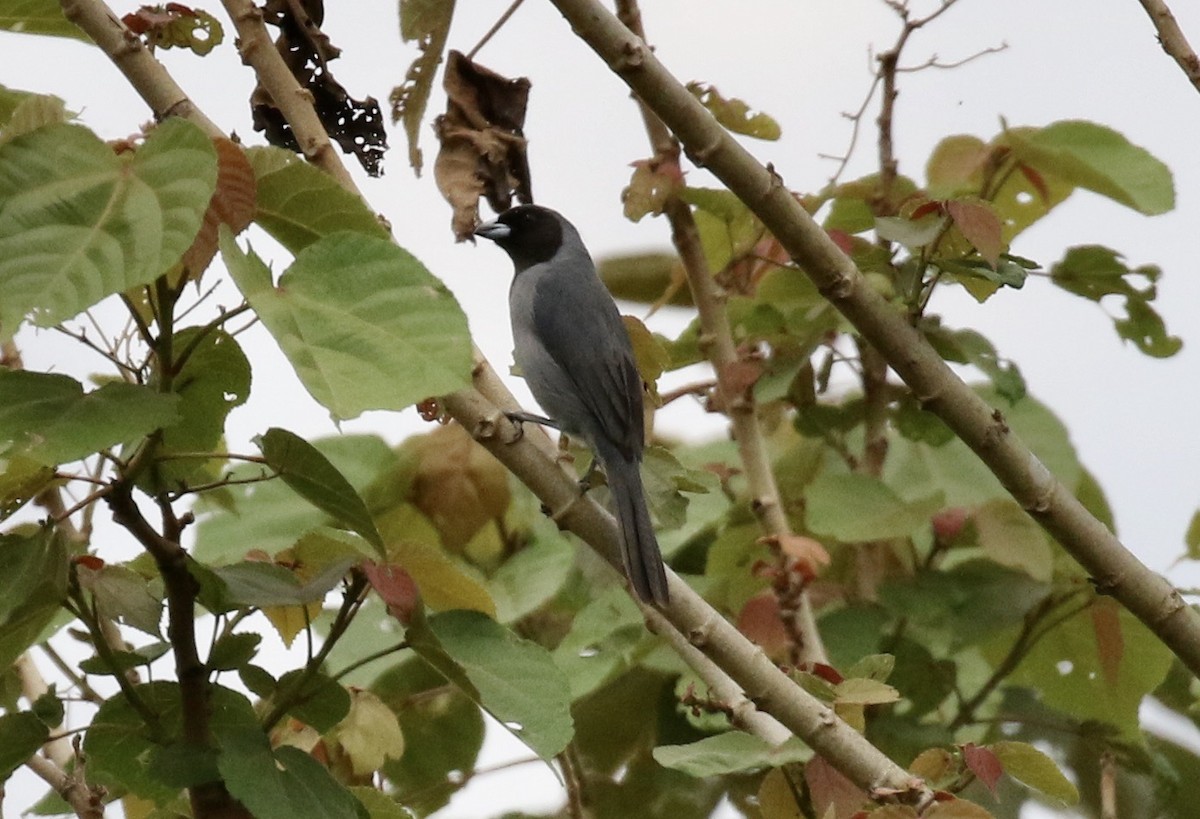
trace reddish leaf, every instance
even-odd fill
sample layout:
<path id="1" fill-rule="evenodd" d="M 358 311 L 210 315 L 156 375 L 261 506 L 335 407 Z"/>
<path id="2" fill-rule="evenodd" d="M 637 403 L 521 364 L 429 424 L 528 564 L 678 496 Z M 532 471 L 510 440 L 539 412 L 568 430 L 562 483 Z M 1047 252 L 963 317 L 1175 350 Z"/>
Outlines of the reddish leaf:
<path id="1" fill-rule="evenodd" d="M 827 234 L 834 242 L 845 254 L 850 255 L 853 253 L 853 236 L 845 231 L 838 229 L 827 229 Z"/>
<path id="2" fill-rule="evenodd" d="M 1001 233 L 1001 221 L 990 204 L 975 200 L 953 200 L 946 203 L 946 210 L 965 238 L 978 250 L 980 254 L 992 267 L 996 266 L 1003 248 Z"/>
<path id="3" fill-rule="evenodd" d="M 1044 179 L 1037 170 L 1023 163 L 1017 165 L 1021 172 L 1035 189 L 1037 190 L 1043 202 L 1049 201 L 1049 191 Z"/>
<path id="4" fill-rule="evenodd" d="M 809 790 L 815 815 L 823 818 L 831 815 L 837 819 L 848 819 L 856 813 L 868 799 L 867 794 L 821 757 L 816 755 L 805 765 L 804 774 Z"/>
<path id="5" fill-rule="evenodd" d="M 1119 683 L 1120 667 L 1124 652 L 1124 642 L 1119 616 L 1118 604 L 1110 598 L 1101 597 L 1096 600 L 1089 609 L 1097 644 L 1098 656 L 1105 679 L 1110 688 L 1116 689 Z"/>
<path id="6" fill-rule="evenodd" d="M 844 681 L 845 677 L 832 666 L 824 663 L 813 663 L 807 670 L 815 676 L 833 685 L 838 685 Z"/>
<path id="7" fill-rule="evenodd" d="M 234 234 L 240 233 L 251 223 L 256 212 L 256 180 L 254 171 L 241 147 L 227 138 L 220 137 L 213 140 L 218 158 L 218 175 L 216 187 L 200 229 L 190 248 L 183 254 L 183 266 L 189 279 L 197 281 L 215 255 L 218 244 L 218 229 L 221 224 L 228 225 Z"/>
<path id="8" fill-rule="evenodd" d="M 942 510 L 934 515 L 931 522 L 933 531 L 938 540 L 944 542 L 952 541 L 960 535 L 968 517 L 968 510 L 963 507 L 951 507 Z"/>
<path id="9" fill-rule="evenodd" d="M 749 640 L 757 645 L 773 660 L 785 658 L 793 647 L 792 638 L 783 622 L 777 598 L 769 590 L 748 599 L 737 618 L 737 627 Z"/>
<path id="10" fill-rule="evenodd" d="M 908 218 L 913 221 L 917 221 L 927 215 L 934 213 L 941 213 L 945 210 L 942 202 L 932 201 L 928 201 L 914 208 L 910 214 L 908 214 Z"/>
<path id="11" fill-rule="evenodd" d="M 409 624 L 414 612 L 420 604 L 419 591 L 411 576 L 401 567 L 389 564 L 381 565 L 367 560 L 363 566 L 363 570 L 371 586 L 385 603 L 390 614 L 405 625 Z"/>
<path id="12" fill-rule="evenodd" d="M 994 797 L 996 793 L 996 785 L 1003 773 L 1003 766 L 995 754 L 988 748 L 977 746 L 972 743 L 967 743 L 961 746 L 964 761 L 967 767 L 988 789 Z"/>
<path id="13" fill-rule="evenodd" d="M 95 571 L 101 570 L 106 564 L 103 559 L 93 555 L 81 555 L 73 558 L 73 563 Z"/>
<path id="14" fill-rule="evenodd" d="M 814 538 L 793 534 L 767 536 L 759 539 L 759 542 L 776 548 L 792 562 L 790 568 L 796 568 L 807 581 L 813 579 L 823 567 L 829 565 L 831 558 L 822 544 Z"/>

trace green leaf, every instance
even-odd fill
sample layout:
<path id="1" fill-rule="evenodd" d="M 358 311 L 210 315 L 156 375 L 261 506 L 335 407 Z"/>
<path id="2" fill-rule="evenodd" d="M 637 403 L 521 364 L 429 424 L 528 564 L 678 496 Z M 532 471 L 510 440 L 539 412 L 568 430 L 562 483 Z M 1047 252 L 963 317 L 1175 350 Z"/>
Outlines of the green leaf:
<path id="1" fill-rule="evenodd" d="M 678 197 L 695 208 L 694 216 L 703 248 L 711 270 L 720 272 L 731 261 L 748 254 L 765 233 L 765 229 L 750 210 L 730 191 L 722 189 L 688 187 L 678 190 Z"/>
<path id="2" fill-rule="evenodd" d="M 163 642 L 158 642 L 129 651 L 111 650 L 108 658 L 97 655 L 81 661 L 79 667 L 84 673 L 105 676 L 116 676 L 136 667 L 147 666 L 171 650 L 171 645 Z"/>
<path id="3" fill-rule="evenodd" d="M 458 689 L 447 685 L 444 677 L 419 658 L 410 658 L 382 675 L 372 686 L 372 690 L 395 712 L 408 746 L 419 751 L 405 754 L 398 760 L 389 760 L 384 767 L 384 773 L 404 803 L 425 816 L 445 805 L 451 796 L 466 783 L 457 772 L 474 770 L 484 740 L 485 726 L 480 708 Z"/>
<path id="4" fill-rule="evenodd" d="M 262 635 L 255 633 L 237 633 L 223 634 L 214 645 L 206 661 L 206 667 L 211 671 L 222 671 L 237 670 L 247 666 L 256 655 L 262 640 Z"/>
<path id="5" fill-rule="evenodd" d="M 974 506 L 993 498 L 1011 497 L 991 472 L 961 440 L 956 439 L 937 447 L 896 436 L 890 439 L 890 448 L 883 476 L 884 481 L 901 497 L 914 500 L 927 497 L 938 490 L 945 493 L 945 506 Z M 990 406 L 1000 407 L 1004 421 L 1033 451 L 1037 458 L 1072 492 L 1079 484 L 1083 471 L 1065 426 L 1046 406 L 1028 396 L 1010 405 L 994 390 L 976 386 L 976 390 Z"/>
<path id="6" fill-rule="evenodd" d="M 390 563 L 400 566 L 412 577 L 421 592 L 422 599 L 432 610 L 459 609 L 470 609 L 490 615 L 495 614 L 495 605 L 482 578 L 466 564 L 449 553 L 442 545 L 437 531 L 427 517 L 411 504 L 404 504 L 394 508 L 382 516 L 379 521 Z"/>
<path id="7" fill-rule="evenodd" d="M 210 452 L 217 448 L 223 439 L 228 414 L 235 408 L 243 405 L 249 397 L 251 382 L 251 366 L 237 341 L 223 330 L 205 332 L 199 327 L 189 327 L 175 333 L 172 343 L 177 355 L 191 349 L 190 355 L 172 378 L 172 393 L 179 396 L 179 421 L 164 428 L 159 454 Z M 212 470 L 220 462 L 194 458 L 156 461 L 139 485 L 151 492 L 160 487 L 174 488 L 192 481 L 208 482 L 219 477 Z M 162 374 L 156 372 L 155 383 L 161 383 Z"/>
<path id="8" fill-rule="evenodd" d="M 989 561 L 969 560 L 945 572 L 923 571 L 911 578 L 889 582 L 880 588 L 880 600 L 893 615 L 907 618 L 915 640 L 919 639 L 936 655 L 980 642 L 989 635 L 1021 621 L 1027 611 L 1047 595 L 1047 587 L 1024 574 L 1001 567 Z"/>
<path id="9" fill-rule="evenodd" d="M 6 294 L 0 305 L 0 335 L 11 336 L 24 318 L 32 313 L 34 325 L 48 327 L 74 316 L 109 295 L 150 282 L 178 262 L 195 237 L 216 186 L 216 155 L 210 139 L 195 126 L 173 117 L 156 127 L 133 156 L 114 154 L 112 148 L 82 126 L 64 124 L 41 128 L 0 146 L 0 279 Z"/>
<path id="10" fill-rule="evenodd" d="M 253 147 L 246 150 L 246 156 L 254 170 L 257 185 L 255 222 L 294 255 L 320 238 L 339 231 L 353 231 L 386 239 L 389 232 L 361 199 L 343 188 L 329 175 L 287 150 L 274 147 Z"/>
<path id="11" fill-rule="evenodd" d="M 1122 608 L 1119 612 L 1120 645 L 1112 658 L 1115 667 L 1107 670 L 1100 648 L 1100 633 L 1089 609 L 1076 615 L 1049 632 L 1037 641 L 1010 678 L 1012 684 L 1029 686 L 1036 690 L 1044 703 L 1080 720 L 1095 720 L 1117 727 L 1125 740 L 1141 745 L 1144 741 L 1138 717 L 1138 709 L 1143 699 L 1161 683 L 1170 667 L 1171 653 L 1148 629 Z M 1001 651 L 997 645 L 990 654 L 994 660 Z M 1114 670 L 1116 679 L 1109 679 Z"/>
<path id="12" fill-rule="evenodd" d="M 983 168 L 991 150 L 989 146 L 976 136 L 959 134 L 944 137 L 934 149 L 926 165 L 927 188 L 930 196 L 936 199 L 947 199 L 966 194 L 978 193 L 983 180 Z"/>
<path id="13" fill-rule="evenodd" d="M 1170 357 L 1182 349 L 1182 339 L 1168 334 L 1162 318 L 1149 304 L 1157 297 L 1157 281 L 1161 275 L 1161 269 L 1151 264 L 1132 268 L 1123 263 L 1121 254 L 1100 245 L 1087 245 L 1070 248 L 1062 261 L 1051 267 L 1051 280 L 1061 288 L 1099 303 L 1105 296 L 1114 295 L 1123 297 L 1126 316 L 1113 318 L 1119 336 L 1134 342 L 1143 353 L 1158 358 Z M 1139 288 L 1134 282 L 1140 277 L 1146 284 Z"/>
<path id="14" fill-rule="evenodd" d="M 1052 759 L 1034 746 L 1024 742 L 1010 741 L 1000 741 L 987 746 L 995 755 L 1002 765 L 1006 774 L 1035 790 L 1067 805 L 1074 805 L 1079 803 L 1079 794 L 1077 788 L 1063 773 Z"/>
<path id="15" fill-rule="evenodd" d="M 311 444 L 287 430 L 272 428 L 256 439 L 268 463 L 292 489 L 315 506 L 363 537 L 377 548 L 380 556 L 385 556 L 382 539 L 365 503 L 350 483 L 325 456 Z"/>
<path id="16" fill-rule="evenodd" d="M 732 132 L 768 141 L 778 140 L 781 135 L 781 128 L 773 118 L 763 112 L 752 112 L 747 104 L 740 99 L 723 97 L 715 87 L 707 83 L 691 82 L 687 86 L 688 91 L 709 111 L 720 124 Z"/>
<path id="17" fill-rule="evenodd" d="M 647 637 L 642 614 L 622 588 L 613 587 L 598 594 L 575 616 L 570 629 L 553 651 L 554 662 L 569 681 L 571 702 L 576 702 L 631 668 L 640 660 Z"/>
<path id="18" fill-rule="evenodd" d="M 795 736 L 775 748 L 759 737 L 738 731 L 729 731 L 685 745 L 665 745 L 654 748 L 653 757 L 659 764 L 699 778 L 747 772 L 807 761 L 814 753 Z"/>
<path id="19" fill-rule="evenodd" d="M 567 681 L 546 650 L 535 643 L 523 639 L 485 615 L 469 611 L 450 611 L 434 615 L 424 623 L 414 623 L 409 630 L 410 642 L 419 655 L 479 704 L 543 759 L 550 759 L 562 750 L 570 740 L 573 732 Z"/>
<path id="20" fill-rule="evenodd" d="M 350 792 L 333 778 L 328 769 L 304 752 L 294 747 L 284 746 L 273 751 L 267 738 L 261 731 L 239 729 L 215 732 L 221 745 L 218 768 L 230 794 L 241 802 L 256 819 L 294 819 L 305 816 L 319 816 L 323 819 L 366 819 L 366 810 Z"/>
<path id="21" fill-rule="evenodd" d="M 320 528 L 329 518 L 280 480 L 230 487 L 222 502 L 216 504 L 203 497 L 197 507 L 204 514 L 197 529 L 196 558 L 210 564 L 228 563 L 243 558 L 250 549 L 259 549 L 273 555 L 295 544 L 309 532 Z M 311 442 L 361 494 L 396 465 L 396 455 L 382 439 L 375 435 L 339 435 Z M 260 465 L 249 465 L 232 470 L 232 476 L 242 478 L 258 476 L 270 471 Z"/>
<path id="22" fill-rule="evenodd" d="M 223 603 L 234 606 L 253 606 L 258 607 L 306 605 L 323 599 L 326 594 L 336 586 L 356 560 L 352 558 L 344 558 L 326 567 L 312 579 L 302 583 L 291 570 L 276 564 L 250 561 L 212 568 L 212 573 L 224 583 Z"/>
<path id="23" fill-rule="evenodd" d="M 128 568 L 117 564 L 106 564 L 96 571 L 82 564 L 76 569 L 81 588 L 93 595 L 98 612 L 102 617 L 126 624 L 154 637 L 161 637 L 160 625 L 162 612 L 162 600 L 151 592 L 148 582 L 145 578 Z"/>
<path id="24" fill-rule="evenodd" d="M 23 455 L 0 454 L 0 520 L 6 519 L 56 481 L 55 469 Z"/>
<path id="25" fill-rule="evenodd" d="M 0 553 L 3 557 L 4 570 L 0 574 L 0 668 L 6 668 L 27 648 L 37 640 L 42 630 L 54 618 L 67 593 L 68 556 L 60 539 L 54 536 L 51 530 L 39 528 L 34 534 L 27 536 L 16 534 L 0 534 Z"/>
<path id="26" fill-rule="evenodd" d="M 305 679 L 306 672 L 303 668 L 289 672 L 279 679 L 277 690 L 280 696 L 287 697 L 292 703 L 288 708 L 287 713 L 312 727 L 322 734 L 333 728 L 350 712 L 351 698 L 344 686 L 326 675 L 319 673 Z M 303 679 L 303 687 L 297 687 Z"/>
<path id="27" fill-rule="evenodd" d="M 61 5 L 57 0 L 5 0 L 0 6 L 0 29 L 17 33 L 50 35 L 80 40 L 92 44 L 91 39 L 79 28 L 67 20 L 63 13 Z"/>
<path id="28" fill-rule="evenodd" d="M 6 369 L 0 372 L 0 450 L 10 441 L 9 450 L 44 465 L 52 465 L 79 460 L 123 441 L 130 440 L 172 423 L 179 417 L 178 397 L 163 395 L 148 387 L 115 382 L 85 394 L 80 383 L 65 375 Z"/>
<path id="29" fill-rule="evenodd" d="M 1192 516 L 1185 534 L 1185 544 L 1187 548 L 1187 556 L 1191 559 L 1196 560 L 1200 559 L 1200 508 Z"/>
<path id="30" fill-rule="evenodd" d="M 354 418 L 369 409 L 402 409 L 427 397 L 447 393 L 468 386 L 472 362 L 471 344 L 465 317 L 450 292 L 411 255 L 386 240 L 355 233 L 338 233 L 321 239 L 302 250 L 274 287 L 269 270 L 255 254 L 243 254 L 227 230 L 222 230 L 222 254 L 236 283 L 288 358 L 306 389 L 338 419 Z"/>
<path id="31" fill-rule="evenodd" d="M 31 705 L 31 711 L 45 726 L 55 728 L 62 724 L 65 716 L 65 708 L 64 703 L 57 693 L 56 688 L 57 684 L 51 683 L 45 693 L 36 698 Z"/>
<path id="32" fill-rule="evenodd" d="M 987 556 L 997 564 L 1022 571 L 1035 580 L 1049 583 L 1053 570 L 1053 553 L 1046 533 L 1014 500 L 998 498 L 987 502 L 974 511 L 972 518 L 977 532 L 979 545 Z"/>
<path id="33" fill-rule="evenodd" d="M 391 796 L 375 787 L 367 786 L 350 786 L 349 790 L 365 808 L 370 819 L 417 819 L 418 815 L 406 804 L 401 804 Z"/>
<path id="34" fill-rule="evenodd" d="M 174 798 L 182 786 L 175 778 L 163 776 L 156 764 L 156 757 L 182 740 L 182 700 L 178 684 L 164 681 L 138 685 L 133 690 L 143 708 L 156 716 L 156 731 L 148 731 L 145 717 L 129 700 L 125 693 L 117 694 L 103 703 L 84 736 L 83 747 L 88 757 L 88 780 L 112 789 L 126 789 L 143 798 L 163 805 Z M 266 742 L 252 705 L 244 696 L 221 686 L 213 685 L 211 689 L 211 730 L 217 735 L 234 730 L 255 732 Z M 209 764 L 207 770 L 192 775 L 193 780 L 206 774 L 209 781 L 217 777 L 217 770 Z"/>
<path id="35" fill-rule="evenodd" d="M 647 502 L 659 526 L 664 529 L 676 529 L 686 522 L 690 499 L 683 494 L 704 494 L 718 489 L 718 481 L 712 473 L 684 467 L 668 448 L 653 445 L 646 448 L 642 472 Z"/>
<path id="36" fill-rule="evenodd" d="M 820 474 L 809 486 L 806 493 L 808 528 L 815 533 L 844 542 L 861 542 L 908 536 L 929 525 L 932 515 L 943 506 L 943 497 L 938 493 L 909 503 L 902 499 L 878 479 L 857 473 L 837 474 L 826 471 Z"/>
<path id="37" fill-rule="evenodd" d="M 74 112 L 68 112 L 62 99 L 53 95 L 29 94 L 21 98 L 7 115 L 0 113 L 0 123 L 3 123 L 3 129 L 0 133 L 0 145 L 21 135 L 49 125 L 65 123 L 74 116 Z"/>
<path id="38" fill-rule="evenodd" d="M 488 590 L 495 603 L 498 622 L 511 623 L 531 613 L 553 598 L 564 585 L 575 563 L 575 551 L 561 540 L 535 539 L 527 546 L 505 561 L 488 581 Z"/>
<path id="39" fill-rule="evenodd" d="M 615 298 L 647 304 L 652 304 L 663 298 L 672 285 L 676 285 L 667 304 L 678 306 L 691 306 L 692 300 L 690 288 L 686 285 L 681 261 L 676 253 L 655 251 L 600 256 L 596 261 L 597 271 L 605 285 Z"/>
<path id="40" fill-rule="evenodd" d="M 4 139 L 7 134 L 6 126 L 21 103 L 37 95 L 31 92 L 18 89 L 13 89 L 0 84 L 0 139 Z"/>
<path id="41" fill-rule="evenodd" d="M 1170 170 L 1146 150 L 1132 144 L 1122 134 L 1089 121 L 1059 121 L 1041 129 L 1011 130 L 1006 133 L 1017 157 L 1042 171 L 1098 193 L 1147 215 L 1161 214 L 1173 209 L 1175 204 L 1174 187 Z"/>
<path id="42" fill-rule="evenodd" d="M 0 783 L 4 781 L 45 743 L 49 735 L 49 728 L 35 714 L 27 712 L 0 715 Z"/>
<path id="43" fill-rule="evenodd" d="M 995 390 L 1011 404 L 1021 400 L 1025 396 L 1026 385 L 1015 363 L 1001 357 L 988 339 L 974 330 L 966 329 L 956 330 L 942 326 L 938 319 L 930 318 L 921 322 L 920 328 L 934 349 L 947 361 L 973 365 L 991 380 Z"/>
<path id="44" fill-rule="evenodd" d="M 921 408 L 915 398 L 905 393 L 895 405 L 892 416 L 893 423 L 898 433 L 911 441 L 924 443 L 935 447 L 949 442 L 955 438 L 954 432 L 936 415 Z"/>
<path id="45" fill-rule="evenodd" d="M 899 692 L 892 686 L 876 680 L 864 678 L 849 678 L 834 686 L 835 702 L 841 704 L 875 705 L 896 702 L 901 698 Z"/>
<path id="46" fill-rule="evenodd" d="M 909 248 L 922 247 L 931 243 L 941 232 L 945 226 L 946 217 L 935 212 L 916 220 L 900 217 L 876 217 L 874 221 L 875 230 L 880 239 L 899 243 Z"/>

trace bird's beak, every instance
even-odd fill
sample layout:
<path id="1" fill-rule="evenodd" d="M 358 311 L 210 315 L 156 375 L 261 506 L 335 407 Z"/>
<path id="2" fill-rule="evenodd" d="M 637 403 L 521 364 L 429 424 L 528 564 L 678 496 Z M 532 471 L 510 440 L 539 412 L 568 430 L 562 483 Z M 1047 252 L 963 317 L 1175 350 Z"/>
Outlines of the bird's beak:
<path id="1" fill-rule="evenodd" d="M 494 220 L 479 225 L 474 231 L 474 234 L 491 240 L 496 241 L 506 238 L 511 234 L 511 227 Z"/>

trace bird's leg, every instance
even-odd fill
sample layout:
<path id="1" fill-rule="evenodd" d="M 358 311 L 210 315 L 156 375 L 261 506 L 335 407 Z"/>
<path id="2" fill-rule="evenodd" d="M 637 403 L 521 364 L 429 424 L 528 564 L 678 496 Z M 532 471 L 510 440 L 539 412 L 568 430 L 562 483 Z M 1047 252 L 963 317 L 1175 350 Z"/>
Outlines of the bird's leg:
<path id="1" fill-rule="evenodd" d="M 562 430 L 560 424 L 552 419 L 523 411 L 504 411 L 505 416 L 520 430 L 523 424 L 527 422 L 550 427 L 560 431 Z"/>
<path id="2" fill-rule="evenodd" d="M 581 495 L 585 495 L 592 487 L 595 474 L 599 471 L 598 467 L 599 463 L 598 459 L 593 455 L 592 459 L 584 475 L 579 479 L 578 484 Z"/>

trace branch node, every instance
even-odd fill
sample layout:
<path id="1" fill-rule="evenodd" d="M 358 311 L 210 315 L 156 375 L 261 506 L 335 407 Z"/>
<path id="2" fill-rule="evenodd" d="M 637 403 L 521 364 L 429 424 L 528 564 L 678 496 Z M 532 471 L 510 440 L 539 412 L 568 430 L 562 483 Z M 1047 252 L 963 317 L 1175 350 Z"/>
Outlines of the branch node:
<path id="1" fill-rule="evenodd" d="M 639 69 L 644 65 L 646 58 L 646 51 L 647 47 L 643 42 L 627 41 L 621 45 L 619 56 L 613 61 L 613 68 L 618 74 Z"/>
<path id="2" fill-rule="evenodd" d="M 822 296 L 831 302 L 836 303 L 848 300 L 854 296 L 859 277 L 855 275 L 849 275 L 842 273 L 838 273 L 829 281 L 820 285 L 818 289 Z"/>

